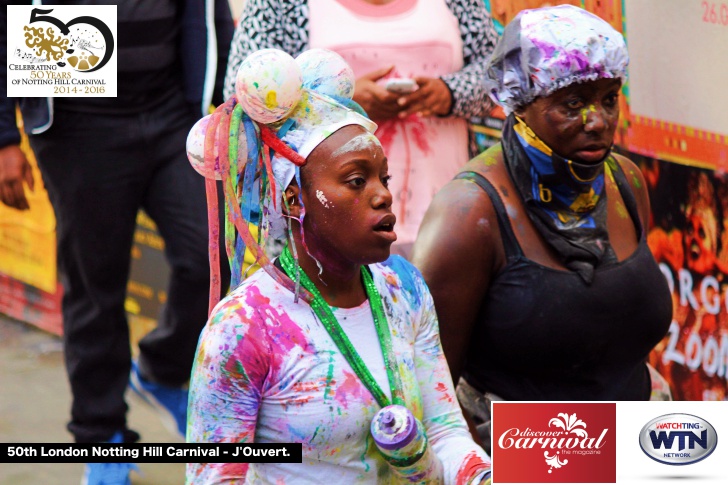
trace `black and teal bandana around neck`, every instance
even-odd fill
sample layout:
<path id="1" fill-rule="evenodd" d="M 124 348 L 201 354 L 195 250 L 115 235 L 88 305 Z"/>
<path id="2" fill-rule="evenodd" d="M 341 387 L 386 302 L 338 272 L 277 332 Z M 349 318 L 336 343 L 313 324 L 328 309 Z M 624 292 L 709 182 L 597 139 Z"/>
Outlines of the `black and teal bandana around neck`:
<path id="1" fill-rule="evenodd" d="M 505 160 L 511 177 L 525 204 L 526 211 L 539 232 L 553 249 L 562 263 L 569 269 L 576 272 L 588 285 L 593 281 L 595 269 L 602 264 L 616 262 L 616 256 L 610 245 L 606 226 L 607 200 L 605 189 L 605 171 L 611 168 L 603 160 L 596 164 L 584 165 L 562 158 L 555 153 L 538 138 L 523 121 L 510 113 L 503 128 L 502 141 Z"/>

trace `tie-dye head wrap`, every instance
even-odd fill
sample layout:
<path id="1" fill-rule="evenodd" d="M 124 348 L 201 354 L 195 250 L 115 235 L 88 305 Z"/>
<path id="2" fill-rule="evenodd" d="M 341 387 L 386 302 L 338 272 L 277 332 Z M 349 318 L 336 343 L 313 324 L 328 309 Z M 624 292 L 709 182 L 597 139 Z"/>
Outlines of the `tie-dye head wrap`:
<path id="1" fill-rule="evenodd" d="M 236 78 L 235 95 L 209 115 L 197 122 L 190 132 L 187 142 L 188 158 L 195 169 L 206 178 L 210 237 L 209 245 L 211 273 L 210 311 L 220 298 L 218 210 L 216 180 L 221 180 L 224 192 L 226 221 L 225 226 L 226 249 L 231 269 L 231 289 L 242 280 L 243 256 L 247 248 L 255 258 L 258 264 L 280 283 L 289 288 L 291 282 L 271 264 L 263 249 L 269 238 L 283 238 L 288 227 L 283 216 L 282 194 L 294 177 L 299 178 L 299 167 L 304 165 L 309 154 L 329 136 L 344 126 L 359 125 L 372 134 L 378 128 L 352 99 L 355 79 L 350 66 L 336 53 L 322 49 L 313 49 L 305 52 L 295 59 L 281 50 L 265 49 L 253 53 L 241 64 Z M 250 225 L 258 227 L 258 236 L 254 238 Z"/>
<path id="2" fill-rule="evenodd" d="M 602 19 L 580 8 L 569 5 L 521 11 L 507 26 L 487 66 L 486 85 L 492 98 L 509 113 L 529 104 L 537 97 L 546 96 L 573 83 L 577 83 L 605 78 L 620 78 L 624 84 L 629 57 L 623 36 Z"/>

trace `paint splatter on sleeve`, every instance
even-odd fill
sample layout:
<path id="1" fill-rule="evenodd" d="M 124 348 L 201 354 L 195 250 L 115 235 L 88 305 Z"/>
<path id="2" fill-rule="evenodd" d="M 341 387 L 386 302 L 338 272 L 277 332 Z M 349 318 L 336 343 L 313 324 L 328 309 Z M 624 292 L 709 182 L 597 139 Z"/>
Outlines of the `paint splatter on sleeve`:
<path id="1" fill-rule="evenodd" d="M 254 442 L 256 424 L 269 362 L 270 350 L 264 324 L 254 309 L 235 298 L 228 298 L 217 307 L 200 338 L 190 383 L 187 442 Z M 229 480 L 244 482 L 248 468 L 248 464 L 232 464 L 196 463 L 187 465 L 187 483 L 225 483 Z"/>
<path id="2" fill-rule="evenodd" d="M 439 330 L 433 299 L 420 276 L 415 283 L 421 303 L 416 324 L 415 357 L 416 374 L 422 398 L 424 416 L 423 423 L 427 430 L 428 439 L 443 465 L 445 484 L 460 484 L 477 483 L 490 468 L 490 459 L 483 449 L 473 441 L 458 403 L 447 363 L 440 343 Z"/>

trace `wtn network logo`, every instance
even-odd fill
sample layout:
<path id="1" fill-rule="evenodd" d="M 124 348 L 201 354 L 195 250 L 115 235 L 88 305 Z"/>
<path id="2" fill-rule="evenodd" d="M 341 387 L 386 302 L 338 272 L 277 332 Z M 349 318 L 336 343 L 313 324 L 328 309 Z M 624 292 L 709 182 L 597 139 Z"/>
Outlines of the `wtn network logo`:
<path id="1" fill-rule="evenodd" d="M 640 432 L 640 445 L 645 454 L 658 462 L 671 465 L 685 465 L 695 463 L 708 457 L 715 449 L 717 445 L 717 434 L 713 426 L 705 420 L 696 416 L 687 414 L 668 414 L 654 419 L 647 423 Z"/>

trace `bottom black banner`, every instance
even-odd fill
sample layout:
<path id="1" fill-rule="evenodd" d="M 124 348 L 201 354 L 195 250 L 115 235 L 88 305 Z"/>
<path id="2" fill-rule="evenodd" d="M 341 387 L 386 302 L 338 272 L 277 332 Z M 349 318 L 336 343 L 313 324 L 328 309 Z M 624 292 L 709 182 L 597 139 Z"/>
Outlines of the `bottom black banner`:
<path id="1" fill-rule="evenodd" d="M 226 443 L 179 443 L 175 444 L 163 443 L 141 443 L 125 444 L 103 443 L 0 443 L 0 463 L 111 463 L 116 462 L 139 463 L 186 463 L 190 462 L 209 463 L 302 463 L 302 445 L 297 443 L 260 444 Z"/>

